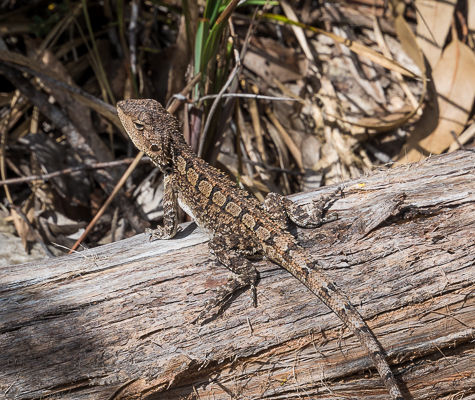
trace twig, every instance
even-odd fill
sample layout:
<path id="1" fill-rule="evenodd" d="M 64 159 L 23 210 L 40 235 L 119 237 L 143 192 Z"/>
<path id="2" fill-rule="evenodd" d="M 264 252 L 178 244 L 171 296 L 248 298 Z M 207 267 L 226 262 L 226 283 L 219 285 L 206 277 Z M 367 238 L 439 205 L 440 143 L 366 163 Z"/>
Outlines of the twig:
<path id="1" fill-rule="evenodd" d="M 263 168 L 267 171 L 272 172 L 277 172 L 295 176 L 301 176 L 307 173 L 315 173 L 316 171 L 312 169 L 308 168 L 302 168 L 302 170 L 292 170 L 273 166 L 267 163 L 253 161 L 247 158 L 241 158 L 242 162 L 250 165 Z M 221 150 L 220 153 L 229 157 L 233 159 L 238 159 L 237 155 L 233 154 L 233 153 Z"/>
<path id="2" fill-rule="evenodd" d="M 211 123 L 212 118 L 220 101 L 224 94 L 224 93 L 231 84 L 240 71 L 241 69 L 241 64 L 239 54 L 236 49 L 234 52 L 236 64 L 233 69 L 228 78 L 226 82 L 216 97 L 209 111 L 203 131 L 201 135 L 199 144 L 198 153 L 199 156 L 202 156 L 204 144 L 207 132 Z"/>
<path id="3" fill-rule="evenodd" d="M 227 93 L 220 96 L 220 97 L 225 98 L 244 98 L 260 100 L 281 101 L 299 101 L 298 99 L 287 97 L 281 97 L 262 95 L 247 93 Z M 194 101 L 194 103 L 201 103 L 202 101 L 219 97 L 219 96 L 219 94 L 213 94 L 211 95 L 206 95 Z"/>
<path id="4" fill-rule="evenodd" d="M 19 91 L 16 92 L 11 101 L 10 107 L 11 111 L 7 115 L 0 124 L 0 177 L 4 180 L 6 179 L 5 158 L 5 150 L 7 139 L 7 131 L 9 123 L 19 97 Z M 14 204 L 8 187 L 4 184 L 4 189 L 7 199 L 10 204 Z"/>
<path id="5" fill-rule="evenodd" d="M 40 64 L 31 65 L 31 60 L 19 54 L 18 54 L 0 50 L 0 63 L 3 63 L 13 68 L 37 77 L 43 81 L 58 88 L 66 90 L 73 95 L 75 99 L 79 101 L 83 104 L 93 109 L 97 112 L 105 117 L 119 127 L 121 126 L 114 107 L 104 102 L 96 97 L 77 87 L 72 86 L 65 82 L 54 78 L 45 71 L 43 71 Z"/>
<path id="6" fill-rule="evenodd" d="M 215 111 L 220 99 L 224 97 L 224 93 L 233 82 L 235 77 L 238 76 L 242 69 L 241 59 L 243 59 L 247 51 L 249 41 L 255 22 L 258 8 L 256 6 L 251 23 L 248 30 L 240 53 L 239 54 L 235 48 L 234 53 L 236 64 L 229 76 L 228 79 L 216 97 L 208 114 L 205 125 L 200 137 L 198 152 L 198 156 L 202 156 L 206 137 L 206 133 L 208 129 Z M 227 115 L 232 105 L 233 100 L 229 100 L 227 106 L 225 103 L 225 110 L 224 114 Z M 230 8 L 231 4 L 237 4 L 237 2 L 231 2 L 221 16 L 222 17 Z M 233 84 L 231 91 L 235 91 L 236 89 Z"/>
<path id="7" fill-rule="evenodd" d="M 268 118 L 273 124 L 281 136 L 283 140 L 286 144 L 289 150 L 301 170 L 303 167 L 300 149 L 296 145 L 294 141 L 287 132 L 285 128 L 280 123 L 275 115 L 268 106 L 265 111 Z"/>
<path id="8" fill-rule="evenodd" d="M 194 76 L 186 86 L 179 94 L 172 96 L 173 100 L 167 107 L 168 112 L 173 113 L 171 114 L 175 113 L 179 106 L 182 102 L 186 101 L 186 95 L 196 84 L 201 78 L 201 72 Z"/>
<path id="9" fill-rule="evenodd" d="M 137 70 L 136 39 L 137 28 L 138 8 L 139 8 L 138 4 L 139 3 L 135 0 L 131 2 L 131 13 L 129 26 L 128 31 L 129 29 L 129 36 L 130 58 L 130 63 L 132 74 L 136 76 Z"/>
<path id="10" fill-rule="evenodd" d="M 221 128 L 218 132 L 216 139 L 217 146 L 215 146 L 209 158 L 209 162 L 213 163 L 216 159 L 218 151 L 217 151 L 220 146 L 221 137 L 223 133 L 224 128 L 227 124 L 235 104 L 235 98 L 231 98 L 224 101 L 220 124 L 221 124 Z M 250 39 L 253 33 L 256 22 L 256 18 L 259 8 L 260 7 L 256 7 L 254 11 L 253 16 L 245 37 L 241 50 L 239 54 L 239 59 L 243 61 L 247 52 Z M 232 93 L 236 92 L 238 84 L 237 79 L 229 86 L 229 91 Z M 233 26 L 230 20 L 228 21 L 231 35 L 234 39 L 234 33 Z M 237 75 L 239 75 L 243 67 L 242 62 L 240 69 Z"/>
<path id="11" fill-rule="evenodd" d="M 95 216 L 90 222 L 83 233 L 80 237 L 75 243 L 72 247 L 68 254 L 72 254 L 76 250 L 79 245 L 86 237 L 92 228 L 105 211 L 118 192 L 124 184 L 137 165 L 144 155 L 144 152 L 139 152 L 129 167 L 125 172 L 118 182 L 115 186 L 112 192 L 106 200 Z M 200 73 L 194 77 L 180 93 L 183 96 L 189 92 L 200 78 Z M 181 102 L 175 99 L 170 105 L 167 110 L 171 113 L 174 113 L 177 109 L 180 103 Z"/>
<path id="12" fill-rule="evenodd" d="M 127 158 L 125 159 L 108 162 L 97 163 L 89 165 L 84 165 L 62 169 L 62 170 L 40 175 L 32 175 L 24 177 L 12 178 L 8 179 L 0 180 L 0 185 L 11 185 L 41 180 L 45 181 L 62 175 L 75 174 L 85 170 L 90 170 L 110 168 L 120 166 L 126 164 L 130 164 L 135 158 Z M 144 161 L 147 160 L 147 157 L 143 157 L 140 161 Z"/>
<path id="13" fill-rule="evenodd" d="M 43 92 L 39 91 L 31 84 L 29 80 L 23 77 L 22 73 L 18 70 L 16 66 L 12 67 L 6 63 L 0 63 L 0 70 L 24 96 L 28 98 L 31 103 L 36 106 L 43 115 L 47 116 L 52 123 L 66 136 L 67 140 L 81 155 L 86 162 L 90 161 L 95 158 L 95 151 L 87 141 L 80 131 L 75 127 L 66 114 L 58 105 L 52 104 L 48 101 L 49 96 Z"/>
<path id="14" fill-rule="evenodd" d="M 22 212 L 21 208 L 12 203 L 11 202 L 11 206 L 15 211 L 16 213 L 28 227 L 30 231 L 33 235 L 35 239 L 40 245 L 48 257 L 54 257 L 54 255 L 49 249 L 46 244 L 45 244 L 41 235 L 28 219 L 24 213 Z"/>
<path id="15" fill-rule="evenodd" d="M 109 205 L 115 197 L 139 162 L 144 154 L 143 152 L 139 152 L 124 174 L 122 176 L 105 202 L 97 213 L 88 225 L 83 233 L 80 237 L 75 243 L 71 249 L 67 254 L 72 254 L 76 250 L 79 245 L 84 239 L 99 219 L 103 214 Z"/>

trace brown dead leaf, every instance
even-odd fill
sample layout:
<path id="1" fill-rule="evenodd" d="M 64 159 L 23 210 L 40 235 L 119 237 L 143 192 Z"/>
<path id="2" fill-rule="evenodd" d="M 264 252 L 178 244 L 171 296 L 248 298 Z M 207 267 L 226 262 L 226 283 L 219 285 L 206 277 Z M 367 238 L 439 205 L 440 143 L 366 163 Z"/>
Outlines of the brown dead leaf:
<path id="1" fill-rule="evenodd" d="M 303 167 L 301 157 L 301 153 L 298 147 L 290 135 L 280 122 L 276 116 L 272 111 L 270 107 L 267 107 L 265 112 L 267 116 L 277 130 L 281 137 L 283 141 L 294 158 L 300 169 L 304 168 Z"/>
<path id="2" fill-rule="evenodd" d="M 394 23 L 397 35 L 403 49 L 408 56 L 414 61 L 415 65 L 419 68 L 422 80 L 422 91 L 419 97 L 416 107 L 410 107 L 403 105 L 400 110 L 396 111 L 384 116 L 383 115 L 371 117 L 366 117 L 359 120 L 354 125 L 369 129 L 372 133 L 393 130 L 407 123 L 417 112 L 423 103 L 427 87 L 427 75 L 422 52 L 418 44 L 414 34 L 401 12 L 396 17 Z"/>
<path id="3" fill-rule="evenodd" d="M 352 41 L 328 31 L 285 18 L 285 23 L 291 25 L 298 26 L 318 34 L 322 34 L 330 38 L 334 41 L 347 47 L 356 54 L 365 56 L 375 63 L 392 71 L 396 71 L 402 74 L 402 75 L 414 78 L 418 78 L 418 75 L 397 62 L 389 59 L 371 48 L 357 41 Z M 274 20 L 284 20 L 280 15 L 262 13 L 261 17 Z"/>
<path id="4" fill-rule="evenodd" d="M 442 51 L 452 19 L 456 0 L 416 0 L 415 4 L 417 11 L 417 39 L 420 47 L 424 53 L 431 67 L 434 68 L 440 58 Z"/>
<path id="5" fill-rule="evenodd" d="M 467 23 L 469 31 L 472 32 L 472 38 L 475 38 L 475 2 L 471 1 L 473 2 L 468 2 L 468 8 Z"/>
<path id="6" fill-rule="evenodd" d="M 191 54 L 193 53 L 192 46 L 190 39 L 195 36 L 198 23 L 198 4 L 195 2 L 186 2 L 187 7 L 184 8 L 184 12 L 188 13 L 188 19 L 183 15 L 180 21 L 178 33 L 175 44 L 171 49 L 172 53 L 170 59 L 170 67 L 168 73 L 168 78 L 167 99 L 179 92 L 184 85 L 184 79 Z"/>
<path id="7" fill-rule="evenodd" d="M 14 66 L 22 70 L 27 69 L 27 72 L 32 74 L 42 79 L 43 82 L 48 80 L 48 85 L 52 85 L 68 91 L 79 102 L 89 107 L 112 122 L 116 126 L 120 129 L 122 129 L 120 122 L 114 107 L 101 101 L 95 97 L 80 89 L 71 86 L 60 80 L 40 63 L 34 62 L 29 58 L 21 54 L 5 50 L 0 50 L 0 62 L 5 62 Z"/>
<path id="8" fill-rule="evenodd" d="M 373 136 L 379 133 L 394 129 L 413 119 L 413 114 L 414 108 L 407 104 L 399 109 L 390 113 L 380 114 L 376 114 L 370 117 L 363 117 L 352 123 L 353 126 L 357 128 L 364 128 L 364 130 L 359 129 L 355 129 L 352 132 L 353 136 L 365 141 L 368 136 Z"/>
<path id="9" fill-rule="evenodd" d="M 444 51 L 433 72 L 433 77 L 437 98 L 437 109 L 433 110 L 428 107 L 424 112 L 425 116 L 416 126 L 410 141 L 400 155 L 400 159 L 409 162 L 417 161 L 429 154 L 438 154 L 447 149 L 454 140 L 454 135 L 458 136 L 466 125 L 475 96 L 475 56 L 472 50 L 463 43 L 456 39 L 451 42 Z"/>
<path id="10" fill-rule="evenodd" d="M 406 53 L 414 62 L 420 70 L 423 77 L 425 80 L 426 72 L 423 55 L 421 48 L 414 33 L 402 14 L 398 14 L 395 19 L 395 27 L 397 35 L 402 47 Z"/>
<path id="11" fill-rule="evenodd" d="M 282 82 L 294 81 L 302 78 L 306 73 L 308 66 L 308 62 L 304 56 L 297 53 L 295 49 L 290 49 L 283 46 L 279 43 L 271 39 L 265 38 L 255 39 L 251 40 L 252 45 L 249 49 L 243 61 L 244 66 L 252 71 L 269 83 L 272 83 L 274 79 L 278 79 Z"/>
<path id="12" fill-rule="evenodd" d="M 28 241 L 33 241 L 34 237 L 32 232 L 28 224 L 17 212 L 13 207 L 10 211 L 11 217 L 16 231 L 22 242 L 23 246 L 26 252 L 28 248 Z"/>
<path id="13" fill-rule="evenodd" d="M 292 29 L 306 57 L 310 60 L 315 61 L 304 31 L 303 28 L 293 25 Z M 292 5 L 290 5 L 286 0 L 280 0 L 280 4 L 285 14 L 289 19 L 297 21 L 298 18 L 294 10 Z"/>

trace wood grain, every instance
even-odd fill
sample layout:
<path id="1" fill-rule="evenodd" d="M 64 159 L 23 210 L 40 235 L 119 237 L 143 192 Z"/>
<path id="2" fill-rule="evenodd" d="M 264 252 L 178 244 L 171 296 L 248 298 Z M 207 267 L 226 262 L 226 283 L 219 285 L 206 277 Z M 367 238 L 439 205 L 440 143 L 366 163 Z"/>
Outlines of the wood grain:
<path id="1" fill-rule="evenodd" d="M 39 399 L 47 396 L 58 399 L 175 399 L 283 398 L 326 399 L 344 398 L 385 399 L 388 395 L 358 342 L 329 309 L 283 270 L 265 261 L 257 263 L 261 278 L 258 288 L 258 307 L 254 309 L 248 292 L 237 297 L 221 317 L 201 327 L 190 324 L 229 273 L 209 256 L 205 236 L 191 223 L 174 240 L 149 242 L 145 234 L 69 256 L 0 269 L 0 399 Z M 347 293 L 386 349 L 394 369 L 405 384 L 408 398 L 475 398 L 475 327 L 475 153 L 463 151 L 384 171 L 345 184 L 345 196 L 333 205 L 340 219 L 316 230 L 298 230 L 298 235 L 333 280 Z M 317 194 L 308 192 L 294 198 L 306 203 Z M 396 206 L 383 207 L 398 199 Z"/>

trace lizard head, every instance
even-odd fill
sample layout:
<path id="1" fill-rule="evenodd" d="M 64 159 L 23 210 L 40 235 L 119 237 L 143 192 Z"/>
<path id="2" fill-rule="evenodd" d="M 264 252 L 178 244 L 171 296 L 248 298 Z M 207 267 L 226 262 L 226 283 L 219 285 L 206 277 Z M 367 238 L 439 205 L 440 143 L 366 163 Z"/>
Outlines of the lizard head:
<path id="1" fill-rule="evenodd" d="M 118 115 L 128 135 L 138 149 L 150 157 L 154 163 L 164 171 L 170 168 L 173 158 L 173 149 L 172 142 L 175 140 L 180 140 L 181 133 L 179 121 L 162 107 L 159 102 L 152 99 L 130 99 L 117 102 Z"/>

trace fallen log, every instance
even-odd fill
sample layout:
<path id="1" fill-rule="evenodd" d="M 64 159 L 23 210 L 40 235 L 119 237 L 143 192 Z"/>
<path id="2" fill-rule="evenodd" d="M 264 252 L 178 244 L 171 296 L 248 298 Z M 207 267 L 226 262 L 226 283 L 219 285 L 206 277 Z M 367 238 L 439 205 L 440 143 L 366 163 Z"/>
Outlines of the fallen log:
<path id="1" fill-rule="evenodd" d="M 200 327 L 191 322 L 228 276 L 227 270 L 213 260 L 207 250 L 206 237 L 191 223 L 173 240 L 149 242 L 145 234 L 69 256 L 1 268 L 0 281 L 0 399 L 163 399 L 294 398 L 333 399 L 338 398 L 385 399 L 389 397 L 358 340 L 325 305 L 282 269 L 266 261 L 256 263 L 260 273 L 257 308 L 253 307 L 247 291 L 236 298 L 220 317 Z M 296 230 L 301 242 L 356 306 L 383 345 L 409 399 L 475 398 L 475 329 L 475 152 L 462 151 L 383 171 L 344 184 L 344 195 L 330 210 L 338 212 L 339 219 L 315 230 Z M 317 193 L 295 195 L 294 200 L 308 203 Z M 327 187 L 320 194 L 335 190 Z"/>

